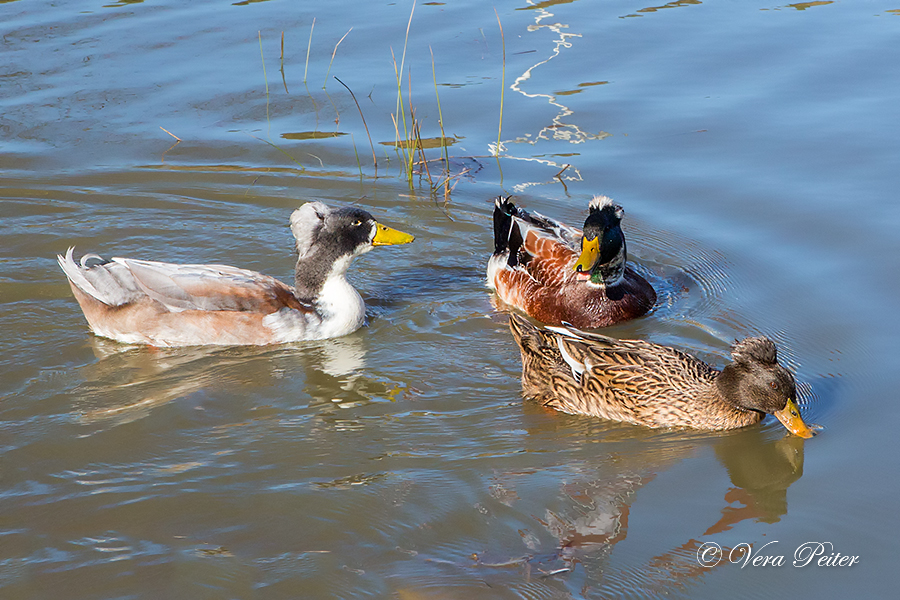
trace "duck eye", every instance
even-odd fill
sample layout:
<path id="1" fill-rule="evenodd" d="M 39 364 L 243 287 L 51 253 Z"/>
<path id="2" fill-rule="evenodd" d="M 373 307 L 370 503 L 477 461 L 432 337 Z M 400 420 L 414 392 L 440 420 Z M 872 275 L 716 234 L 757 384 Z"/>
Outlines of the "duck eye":
<path id="1" fill-rule="evenodd" d="M 775 381 L 771 381 L 770 383 L 770 387 L 774 390 L 778 390 L 778 386 L 776 382 Z"/>
<path id="2" fill-rule="evenodd" d="M 361 226 L 362 225 L 362 221 L 358 219 L 352 223 L 352 226 L 357 227 Z"/>

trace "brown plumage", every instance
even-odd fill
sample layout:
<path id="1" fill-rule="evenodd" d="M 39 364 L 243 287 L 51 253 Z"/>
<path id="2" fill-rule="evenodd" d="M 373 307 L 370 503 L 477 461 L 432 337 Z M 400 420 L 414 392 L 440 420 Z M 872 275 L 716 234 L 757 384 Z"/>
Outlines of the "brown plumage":
<path id="1" fill-rule="evenodd" d="M 732 350 L 733 362 L 720 371 L 677 349 L 640 340 L 619 340 L 566 327 L 541 329 L 515 313 L 510 313 L 510 328 L 521 350 L 523 367 L 522 384 L 524 395 L 562 412 L 600 417 L 650 427 L 684 427 L 708 430 L 729 430 L 757 423 L 767 414 L 773 414 L 792 432 L 802 437 L 811 437 L 813 432 L 803 423 L 796 405 L 796 389 L 793 376 L 778 363 L 775 345 L 765 337 L 747 338 L 736 343 Z"/>
<path id="2" fill-rule="evenodd" d="M 582 328 L 600 328 L 645 315 L 653 306 L 657 297 L 651 285 L 628 265 L 625 240 L 621 229 L 622 209 L 607 197 L 599 196 L 591 201 L 583 232 L 536 213 L 530 214 L 501 197 L 495 200 L 494 219 L 495 250 L 488 264 L 488 283 L 504 302 L 547 324 L 558 325 L 566 322 Z"/>

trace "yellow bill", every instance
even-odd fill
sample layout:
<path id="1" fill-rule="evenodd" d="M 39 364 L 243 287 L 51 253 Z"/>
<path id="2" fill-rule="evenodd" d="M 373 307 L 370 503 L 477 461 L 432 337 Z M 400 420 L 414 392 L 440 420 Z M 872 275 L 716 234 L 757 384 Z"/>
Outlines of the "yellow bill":
<path id="1" fill-rule="evenodd" d="M 394 245 L 404 244 L 412 242 L 415 238 L 411 235 L 388 227 L 376 222 L 376 233 L 372 242 L 373 246 Z"/>
<path id="2" fill-rule="evenodd" d="M 798 408 L 794 401 L 789 399 L 784 409 L 783 409 L 772 414 L 793 434 L 803 438 L 810 438 L 814 436 L 813 432 L 803 421 Z"/>
<path id="3" fill-rule="evenodd" d="M 582 252 L 574 267 L 575 272 L 588 272 L 593 268 L 599 257 L 600 253 L 600 236 L 590 239 L 582 238 Z"/>

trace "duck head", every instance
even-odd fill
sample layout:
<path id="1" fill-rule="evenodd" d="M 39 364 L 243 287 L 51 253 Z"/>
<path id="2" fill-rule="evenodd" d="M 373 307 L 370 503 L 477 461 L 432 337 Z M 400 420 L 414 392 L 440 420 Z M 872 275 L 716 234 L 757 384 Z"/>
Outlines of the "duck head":
<path id="1" fill-rule="evenodd" d="M 595 196 L 589 204 L 589 214 L 584 223 L 581 244 L 581 253 L 574 266 L 578 279 L 588 281 L 592 284 L 610 286 L 619 282 L 624 275 L 627 254 L 625 239 L 621 227 L 621 221 L 624 215 L 623 208 L 605 196 Z"/>
<path id="2" fill-rule="evenodd" d="M 794 378 L 791 373 L 777 362 L 777 350 L 775 344 L 766 337 L 750 337 L 735 343 L 732 349 L 732 357 L 734 362 L 724 367 L 716 381 L 719 393 L 726 400 L 745 410 L 753 410 L 773 415 L 792 433 L 803 438 L 813 437 L 813 432 L 803 421 L 796 403 L 796 387 Z"/>
<path id="3" fill-rule="evenodd" d="M 376 246 L 407 244 L 415 240 L 413 236 L 383 225 L 375 220 L 371 214 L 358 207 L 331 208 L 320 202 L 309 202 L 294 211 L 291 217 L 291 229 L 296 241 L 298 256 L 296 272 L 296 288 L 299 293 L 314 297 L 329 276 L 343 276 L 353 258 L 369 251 Z"/>

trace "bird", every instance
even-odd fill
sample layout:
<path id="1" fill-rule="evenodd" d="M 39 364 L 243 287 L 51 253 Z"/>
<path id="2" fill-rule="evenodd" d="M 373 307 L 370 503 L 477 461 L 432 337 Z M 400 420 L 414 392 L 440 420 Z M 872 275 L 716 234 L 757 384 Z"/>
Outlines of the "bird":
<path id="1" fill-rule="evenodd" d="M 589 213 L 584 223 L 583 232 L 537 213 L 530 213 L 514 205 L 509 197 L 496 197 L 493 214 L 494 250 L 487 267 L 487 286 L 495 290 L 502 301 L 545 324 L 558 326 L 565 322 L 584 329 L 596 329 L 639 317 L 649 312 L 656 302 L 656 294 L 651 284 L 626 263 L 627 256 L 625 238 L 620 224 L 624 214 L 622 207 L 606 196 L 596 196 L 589 202 Z"/>
<path id="2" fill-rule="evenodd" d="M 749 337 L 734 343 L 731 349 L 731 362 L 718 371 L 706 363 L 675 348 L 640 340 L 620 340 L 568 326 L 540 328 L 516 313 L 510 313 L 510 329 L 521 351 L 523 395 L 553 409 L 571 414 L 594 416 L 654 428 L 675 427 L 722 431 L 756 424 L 767 414 L 773 415 L 792 433 L 803 438 L 812 438 L 813 432 L 804 422 L 796 403 L 796 385 L 793 375 L 778 362 L 776 345 L 766 337 Z"/>
<path id="3" fill-rule="evenodd" d="M 290 215 L 290 227 L 295 238 L 297 257 L 293 287 L 274 278 L 254 271 L 217 264 L 177 264 L 125 258 L 104 259 L 96 254 L 85 254 L 76 264 L 73 247 L 57 259 L 94 334 L 125 343 L 161 346 L 230 345 L 263 345 L 332 338 L 349 334 L 365 324 L 365 306 L 361 297 L 345 276 L 352 259 L 378 246 L 411 243 L 415 237 L 378 223 L 368 211 L 352 206 L 333 208 L 317 201 L 304 203 Z"/>

